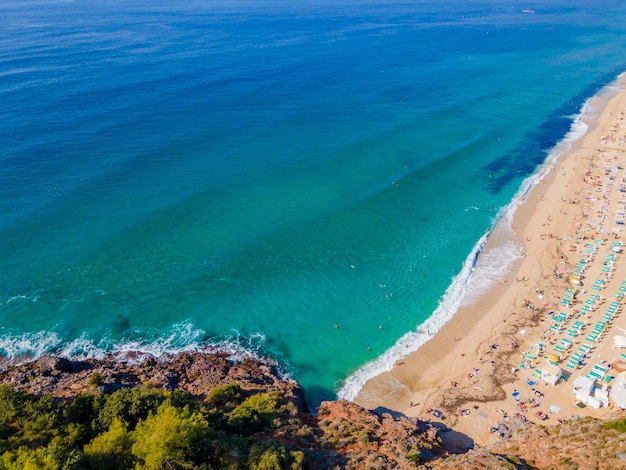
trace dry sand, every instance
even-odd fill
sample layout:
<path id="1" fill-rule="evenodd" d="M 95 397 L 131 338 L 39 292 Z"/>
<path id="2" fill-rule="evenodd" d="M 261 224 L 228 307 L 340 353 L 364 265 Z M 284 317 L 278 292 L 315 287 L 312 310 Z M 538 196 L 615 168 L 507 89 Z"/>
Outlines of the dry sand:
<path id="1" fill-rule="evenodd" d="M 620 191 L 620 185 L 626 185 L 626 91 L 624 87 L 626 75 L 622 75 L 617 82 L 620 92 L 612 97 L 597 98 L 590 109 L 598 109 L 598 118 L 587 117 L 588 131 L 571 149 L 560 156 L 545 178 L 534 187 L 516 213 L 513 226 L 524 249 L 524 258 L 513 266 L 515 272 L 471 305 L 462 306 L 454 317 L 425 345 L 397 363 L 392 370 L 368 381 L 355 401 L 369 409 L 387 409 L 431 421 L 439 421 L 478 444 L 486 444 L 499 438 L 491 429 L 500 423 L 504 415 L 522 414 L 526 419 L 548 425 L 575 415 L 586 415 L 606 418 L 622 411 L 611 407 L 579 407 L 571 383 L 601 361 L 613 362 L 621 352 L 613 347 L 613 337 L 626 327 L 626 312 L 620 311 L 579 369 L 571 370 L 566 365 L 574 352 L 603 317 L 626 275 L 626 232 L 615 221 L 626 200 L 626 192 Z M 569 376 L 567 381 L 552 385 L 533 377 L 533 371 L 547 363 L 546 357 L 563 338 L 574 340 L 572 346 L 557 365 Z M 561 301 L 569 288 L 575 287 L 570 282 L 578 261 L 589 258 L 586 248 L 596 240 L 602 240 L 581 277 L 583 283 L 572 306 L 562 306 Z M 625 243 L 624 252 L 618 254 L 609 276 L 601 270 L 612 253 L 613 243 L 621 240 Z M 602 304 L 581 317 L 578 312 L 593 293 L 601 295 Z M 549 337 L 553 316 L 561 312 L 568 314 L 564 328 Z M 546 345 L 537 358 L 522 364 L 524 354 L 532 351 L 532 346 L 542 342 Z M 577 337 L 568 337 L 566 332 L 578 320 L 587 324 Z M 520 404 L 533 399 L 540 405 L 532 403 L 526 411 L 520 410 Z M 604 279 L 603 287 L 596 291 L 592 287 L 596 279 Z M 549 416 L 545 421 L 536 416 L 537 410 Z M 434 410 L 443 411 L 442 419 L 433 415 Z M 516 390 L 520 392 L 518 403 L 511 394 Z M 560 407 L 559 413 L 550 412 L 549 406 Z M 533 311 L 523 305 L 530 301 Z M 491 238 L 497 238 L 497 228 Z"/>

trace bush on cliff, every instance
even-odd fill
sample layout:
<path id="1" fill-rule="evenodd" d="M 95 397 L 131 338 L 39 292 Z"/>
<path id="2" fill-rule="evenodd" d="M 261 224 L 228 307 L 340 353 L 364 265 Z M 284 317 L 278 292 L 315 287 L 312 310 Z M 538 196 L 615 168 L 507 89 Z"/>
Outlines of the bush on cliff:
<path id="1" fill-rule="evenodd" d="M 111 424 L 108 430 L 98 435 L 88 444 L 84 446 L 85 459 L 88 464 L 89 468 L 97 469 L 116 468 L 130 468 L 134 463 L 135 459 L 132 453 L 132 449 L 133 441 L 132 436 L 128 431 L 128 425 L 116 417 Z"/>
<path id="2" fill-rule="evenodd" d="M 617 430 L 617 431 L 622 433 L 626 433 L 626 419 L 622 418 L 620 419 L 606 422 L 603 426 L 606 429 L 612 429 Z"/>
<path id="3" fill-rule="evenodd" d="M 279 414 L 278 406 L 279 404 L 279 397 L 277 393 L 258 393 L 247 398 L 228 415 L 228 424 L 231 429 L 236 432 L 256 432 L 271 424 L 273 418 Z"/>
<path id="4" fill-rule="evenodd" d="M 260 441 L 255 443 L 250 450 L 248 462 L 250 470 L 267 470 L 296 469 L 302 468 L 304 461 L 304 453 L 297 451 L 289 452 L 283 445 L 275 441 L 266 441 Z"/>
<path id="5" fill-rule="evenodd" d="M 242 402 L 242 390 L 240 385 L 236 383 L 232 383 L 217 387 L 211 391 L 206 400 L 206 402 L 212 405 L 222 407 L 235 406 Z"/>
<path id="6" fill-rule="evenodd" d="M 139 462 L 138 468 L 159 470 L 164 462 L 175 468 L 179 466 L 183 468 L 198 463 L 198 450 L 204 437 L 208 435 L 209 428 L 208 424 L 200 414 L 190 412 L 187 406 L 181 409 L 173 406 L 171 402 L 167 401 L 160 405 L 155 414 L 150 413 L 147 419 L 139 422 L 133 434 L 132 452 Z"/>
<path id="7" fill-rule="evenodd" d="M 105 400 L 98 416 L 98 424 L 104 429 L 108 429 L 114 419 L 118 419 L 127 424 L 130 429 L 133 430 L 139 421 L 147 418 L 150 411 L 154 411 L 166 398 L 165 393 L 151 386 L 145 386 L 137 388 L 125 388 L 105 397 Z"/>

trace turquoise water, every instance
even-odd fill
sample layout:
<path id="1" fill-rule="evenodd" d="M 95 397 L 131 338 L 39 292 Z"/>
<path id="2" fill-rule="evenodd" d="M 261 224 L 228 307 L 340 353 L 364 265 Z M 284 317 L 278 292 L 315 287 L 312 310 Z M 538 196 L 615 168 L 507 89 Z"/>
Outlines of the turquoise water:
<path id="1" fill-rule="evenodd" d="M 0 353 L 13 362 L 48 352 L 77 357 L 137 349 L 157 353 L 214 345 L 270 356 L 304 385 L 310 402 L 334 396 L 339 389 L 348 397 L 359 387 L 367 363 L 376 360 L 431 316 L 445 299 L 464 291 L 445 293 L 475 254 L 480 240 L 553 145 L 563 138 L 583 103 L 626 68 L 625 13 L 618 2 L 528 2 L 412 2 L 193 2 L 69 2 L 2 2 L 0 14 Z M 504 265 L 514 254 L 504 251 L 495 265 Z"/>

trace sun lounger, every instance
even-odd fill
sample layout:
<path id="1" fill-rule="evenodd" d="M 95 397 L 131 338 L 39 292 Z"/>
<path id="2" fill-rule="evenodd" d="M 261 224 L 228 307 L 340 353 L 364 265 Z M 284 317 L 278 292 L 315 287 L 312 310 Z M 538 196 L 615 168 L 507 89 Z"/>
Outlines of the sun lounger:
<path id="1" fill-rule="evenodd" d="M 590 379 L 591 380 L 599 380 L 603 377 L 601 375 L 596 372 L 592 371 L 591 371 L 587 373 L 586 378 Z"/>
<path id="2" fill-rule="evenodd" d="M 604 376 L 608 370 L 608 368 L 597 364 L 593 366 L 593 371 L 594 371 Z"/>

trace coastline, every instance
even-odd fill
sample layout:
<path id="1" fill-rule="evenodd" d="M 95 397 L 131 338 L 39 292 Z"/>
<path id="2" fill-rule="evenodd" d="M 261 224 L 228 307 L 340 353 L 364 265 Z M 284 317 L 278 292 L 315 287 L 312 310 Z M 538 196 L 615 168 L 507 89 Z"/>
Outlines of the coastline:
<path id="1" fill-rule="evenodd" d="M 432 419 L 429 410 L 442 409 L 446 418 L 444 424 L 469 437 L 473 442 L 484 444 L 493 441 L 498 435 L 488 432 L 489 427 L 500 421 L 502 409 L 510 406 L 511 391 L 524 388 L 529 374 L 517 368 L 520 354 L 528 349 L 548 324 L 547 311 L 558 309 L 557 299 L 569 288 L 569 275 L 581 252 L 581 246 L 577 246 L 575 253 L 564 248 L 571 245 L 569 237 L 577 233 L 577 224 L 584 224 L 583 209 L 591 211 L 596 201 L 586 200 L 581 204 L 569 203 L 580 198 L 585 186 L 585 174 L 603 164 L 608 151 L 620 162 L 626 162 L 626 149 L 609 140 L 603 142 L 601 137 L 610 127 L 615 116 L 626 109 L 625 74 L 621 74 L 610 86 L 617 86 L 620 91 L 609 95 L 600 92 L 590 100 L 589 107 L 581 117 L 587 126 L 585 134 L 573 142 L 570 148 L 556 155 L 555 162 L 548 162 L 540 180 L 521 196 L 523 200 L 515 212 L 512 226 L 523 249 L 524 257 L 511 263 L 511 272 L 470 304 L 461 306 L 454 316 L 431 339 L 414 352 L 397 361 L 393 369 L 368 381 L 354 401 L 369 409 L 388 409 L 424 419 Z M 612 412 L 606 407 L 595 410 L 575 406 L 570 382 L 550 389 L 540 388 L 546 402 L 560 409 L 559 419 L 575 414 L 603 417 Z M 506 228 L 502 219 L 490 236 L 481 254 L 493 248 Z M 626 276 L 619 259 L 612 283 L 618 285 Z M 546 307 L 531 311 L 519 305 L 527 299 L 535 303 L 540 302 Z M 599 347 L 596 354 L 610 356 L 610 341 L 605 340 Z M 603 196 L 604 200 L 619 201 L 618 192 Z M 617 288 L 609 281 L 604 289 L 608 296 Z M 561 279 L 554 276 L 563 262 Z M 624 326 L 622 317 L 617 317 L 617 327 Z M 460 409 L 468 409 L 468 413 L 456 414 Z M 615 240 L 621 239 L 621 234 L 615 232 Z M 607 233 L 601 230 L 598 234 L 605 238 Z"/>

